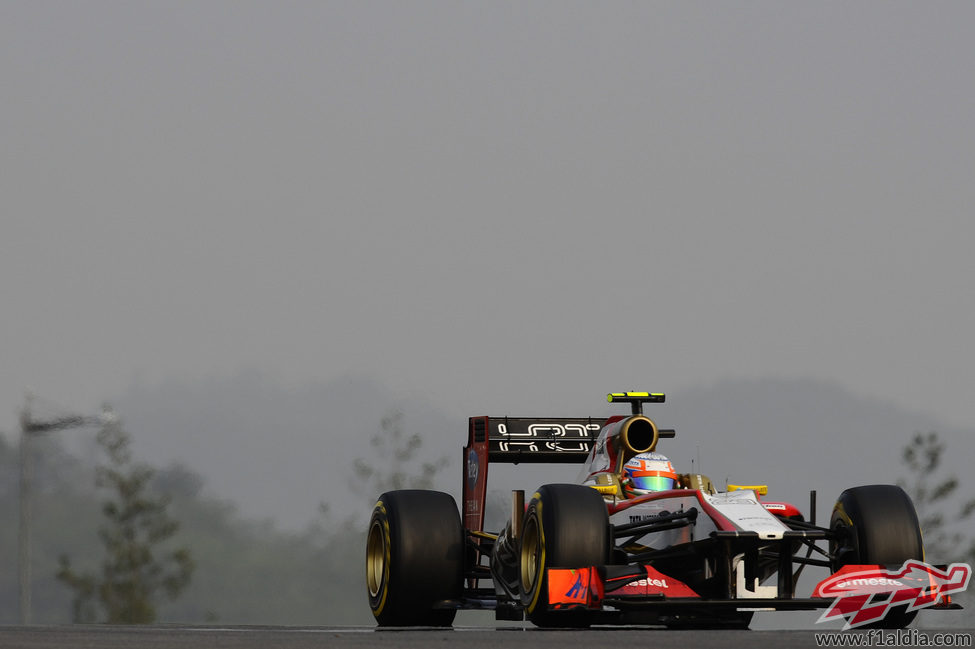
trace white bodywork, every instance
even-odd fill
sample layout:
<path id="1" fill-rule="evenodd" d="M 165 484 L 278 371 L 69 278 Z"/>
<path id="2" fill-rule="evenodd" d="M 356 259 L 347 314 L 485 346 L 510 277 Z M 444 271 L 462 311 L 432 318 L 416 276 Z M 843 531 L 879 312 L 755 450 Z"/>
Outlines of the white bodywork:
<path id="1" fill-rule="evenodd" d="M 702 500 L 742 531 L 755 532 L 763 539 L 773 540 L 783 538 L 783 533 L 789 529 L 763 507 L 753 490 L 744 490 L 710 495 L 702 492 L 688 490 L 685 495 L 670 495 L 640 501 L 611 515 L 610 522 L 615 525 L 651 521 L 655 518 L 696 508 L 699 512 L 693 524 L 681 528 L 653 532 L 631 540 L 647 548 L 661 549 L 675 545 L 705 539 L 720 528 L 702 505 Z"/>
<path id="2" fill-rule="evenodd" d="M 739 490 L 731 492 L 714 494 L 715 495 L 702 494 L 705 499 L 723 515 L 743 530 L 757 532 L 762 539 L 783 539 L 783 533 L 789 530 L 780 520 L 766 510 L 753 490 Z"/>

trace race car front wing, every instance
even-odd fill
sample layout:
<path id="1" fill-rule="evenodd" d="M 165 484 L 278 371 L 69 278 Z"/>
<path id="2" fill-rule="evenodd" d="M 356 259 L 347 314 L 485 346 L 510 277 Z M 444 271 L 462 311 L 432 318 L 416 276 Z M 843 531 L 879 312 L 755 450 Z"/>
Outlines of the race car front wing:
<path id="1" fill-rule="evenodd" d="M 546 568 L 549 610 L 585 610 L 606 616 L 607 621 L 639 622 L 656 615 L 785 610 L 809 610 L 830 608 L 836 600 L 823 594 L 822 585 L 840 573 L 832 574 L 819 582 L 810 597 L 794 597 L 799 571 L 793 572 L 793 565 L 830 565 L 827 560 L 796 556 L 795 549 L 799 543 L 815 549 L 815 541 L 829 539 L 830 531 L 807 524 L 810 529 L 794 529 L 783 533 L 780 539 L 762 539 L 756 532 L 738 531 L 715 531 L 708 538 L 686 546 L 630 555 L 628 564 L 564 568 Z M 715 558 L 715 576 L 709 580 L 706 594 L 699 592 L 683 581 L 661 571 L 653 565 L 664 566 L 682 552 Z M 462 602 L 443 602 L 445 608 L 495 608 L 498 619 L 524 619 L 521 607 L 514 602 L 500 601 L 487 589 L 469 590 Z M 695 513 L 689 512 L 663 520 L 616 527 L 617 538 L 642 533 L 642 528 L 678 524 L 681 518 L 692 518 Z M 771 560 L 778 563 L 773 585 L 762 586 L 758 565 Z M 941 597 L 932 609 L 961 609 L 948 597 Z M 884 566 L 858 566 L 846 566 L 842 571 L 880 569 Z"/>

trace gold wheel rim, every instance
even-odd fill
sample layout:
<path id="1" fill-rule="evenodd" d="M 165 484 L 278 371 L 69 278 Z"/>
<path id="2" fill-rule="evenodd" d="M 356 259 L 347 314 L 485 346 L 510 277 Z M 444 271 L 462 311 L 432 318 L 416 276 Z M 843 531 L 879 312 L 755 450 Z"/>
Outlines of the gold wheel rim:
<path id="1" fill-rule="evenodd" d="M 371 598 L 377 598 L 383 586 L 386 564 L 386 541 L 384 532 L 380 521 L 374 520 L 370 528 L 367 543 L 367 584 L 369 592 Z"/>
<path id="2" fill-rule="evenodd" d="M 540 532 L 536 518 L 532 516 L 526 521 L 523 532 L 520 567 L 521 567 L 521 580 L 524 592 L 530 594 L 535 588 L 538 575 L 540 556 Z"/>

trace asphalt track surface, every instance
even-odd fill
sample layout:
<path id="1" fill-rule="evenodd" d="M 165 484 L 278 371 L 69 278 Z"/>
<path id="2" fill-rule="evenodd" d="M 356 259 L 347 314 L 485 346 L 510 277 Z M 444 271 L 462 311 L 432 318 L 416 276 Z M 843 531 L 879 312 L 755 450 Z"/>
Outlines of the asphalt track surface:
<path id="1" fill-rule="evenodd" d="M 835 629 L 819 629 L 815 631 L 694 631 L 639 628 L 596 628 L 585 630 L 543 630 L 532 628 L 505 628 L 463 627 L 446 630 L 432 629 L 385 630 L 363 627 L 190 627 L 168 626 L 129 627 L 76 625 L 47 627 L 0 627 L 0 648 L 5 649 L 252 649 L 387 648 L 401 648 L 456 647 L 466 649 L 497 649 L 502 643 L 505 649 L 580 649 L 634 647 L 650 647 L 690 649 L 730 648 L 816 648 L 816 633 Z M 950 629 L 952 633 L 975 634 L 975 629 Z M 950 631 L 946 629 L 924 629 L 926 635 Z"/>

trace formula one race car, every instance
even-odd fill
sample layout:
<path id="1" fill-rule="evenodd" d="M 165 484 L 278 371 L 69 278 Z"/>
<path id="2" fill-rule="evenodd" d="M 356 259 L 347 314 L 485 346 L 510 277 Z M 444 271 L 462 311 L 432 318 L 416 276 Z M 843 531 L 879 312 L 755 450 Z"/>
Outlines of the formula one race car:
<path id="1" fill-rule="evenodd" d="M 836 601 L 823 586 L 830 579 L 855 569 L 900 567 L 910 560 L 923 561 L 923 543 L 915 508 L 903 489 L 889 484 L 848 488 L 837 500 L 827 528 L 815 522 L 815 492 L 810 492 L 810 521 L 794 505 L 760 499 L 768 492 L 764 485 L 734 486 L 720 493 L 704 474 L 675 474 L 667 461 L 664 471 L 652 471 L 659 440 L 676 436 L 643 414 L 643 404 L 664 402 L 663 393 L 610 393 L 609 402 L 630 404 L 633 413 L 604 420 L 589 418 L 547 418 L 471 417 L 464 461 L 462 517 L 452 496 L 435 491 L 405 490 L 383 493 L 374 508 L 367 535 L 367 588 L 371 608 L 380 626 L 450 626 L 458 609 L 494 609 L 497 620 L 529 620 L 539 626 L 579 627 L 594 624 L 643 624 L 706 628 L 746 628 L 755 610 L 827 609 Z M 579 484 L 543 484 L 525 504 L 524 491 L 512 491 L 511 517 L 497 534 L 483 530 L 489 463 L 584 463 Z M 827 568 L 831 574 L 807 597 L 796 597 L 797 578 L 806 565 Z M 887 628 L 904 628 L 917 613 L 909 602 L 889 607 L 875 624 Z M 959 608 L 930 588 L 924 591 L 936 608 Z"/>

